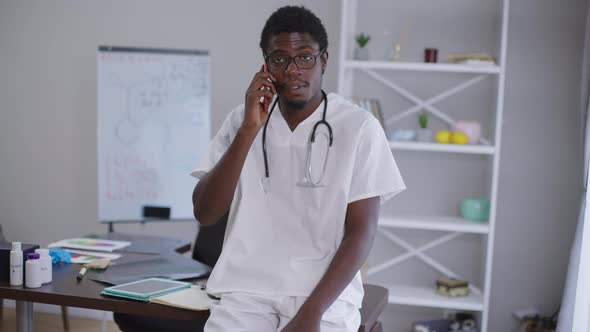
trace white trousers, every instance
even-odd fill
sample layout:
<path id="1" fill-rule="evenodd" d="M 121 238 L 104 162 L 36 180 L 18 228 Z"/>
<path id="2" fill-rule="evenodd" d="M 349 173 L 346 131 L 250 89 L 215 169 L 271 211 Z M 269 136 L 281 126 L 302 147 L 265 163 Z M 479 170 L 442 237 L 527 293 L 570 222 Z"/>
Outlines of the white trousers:
<path id="1" fill-rule="evenodd" d="M 205 324 L 204 332 L 280 332 L 294 316 L 305 301 L 306 297 L 258 295 L 243 293 L 227 293 L 222 295 L 221 300 L 210 308 L 210 316 Z M 321 332 L 357 332 L 360 325 L 360 313 L 357 307 L 347 302 L 336 300 L 324 314 L 321 321 Z"/>

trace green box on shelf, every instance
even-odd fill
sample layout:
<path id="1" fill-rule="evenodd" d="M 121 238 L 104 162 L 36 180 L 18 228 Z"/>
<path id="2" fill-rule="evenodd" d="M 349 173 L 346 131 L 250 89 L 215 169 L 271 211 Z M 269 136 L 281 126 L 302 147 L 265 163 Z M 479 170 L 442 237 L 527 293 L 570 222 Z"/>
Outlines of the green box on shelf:
<path id="1" fill-rule="evenodd" d="M 468 220 L 473 221 L 480 222 L 484 222 L 489 220 L 490 205 L 490 200 L 487 198 L 467 198 L 462 201 L 461 206 L 461 213 L 462 217 Z"/>

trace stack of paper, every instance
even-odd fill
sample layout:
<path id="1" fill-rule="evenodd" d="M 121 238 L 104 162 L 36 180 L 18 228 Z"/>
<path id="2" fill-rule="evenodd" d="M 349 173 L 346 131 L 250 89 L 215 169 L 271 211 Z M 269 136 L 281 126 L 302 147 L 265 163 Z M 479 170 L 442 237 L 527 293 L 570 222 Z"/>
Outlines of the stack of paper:
<path id="1" fill-rule="evenodd" d="M 87 238 L 74 238 L 72 239 L 66 239 L 53 243 L 48 246 L 50 248 L 58 247 L 63 248 L 71 254 L 71 262 L 74 263 L 84 264 L 99 260 L 113 260 L 122 256 L 120 254 L 108 253 L 128 246 L 132 243 L 125 241 L 118 241 Z"/>
<path id="2" fill-rule="evenodd" d="M 124 248 L 130 245 L 132 242 L 124 241 L 119 241 L 99 239 L 87 238 L 73 238 L 71 239 L 67 239 L 56 242 L 49 245 L 50 248 L 55 247 L 96 251 L 110 252 Z"/>
<path id="3" fill-rule="evenodd" d="M 109 260 L 109 261 L 114 260 L 122 256 L 118 254 L 108 253 L 104 253 L 87 251 L 79 250 L 65 249 L 71 256 L 71 263 L 81 264 L 92 263 L 90 262 Z"/>

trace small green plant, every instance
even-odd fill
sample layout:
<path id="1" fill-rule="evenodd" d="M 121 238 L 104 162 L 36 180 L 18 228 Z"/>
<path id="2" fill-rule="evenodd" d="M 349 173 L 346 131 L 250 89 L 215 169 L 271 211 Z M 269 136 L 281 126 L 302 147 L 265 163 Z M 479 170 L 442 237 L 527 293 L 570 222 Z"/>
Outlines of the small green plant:
<path id="1" fill-rule="evenodd" d="M 418 119 L 420 126 L 422 129 L 426 129 L 428 125 L 428 114 L 426 113 L 421 113 L 418 118 Z"/>
<path id="2" fill-rule="evenodd" d="M 363 34 L 365 33 L 359 33 L 355 38 L 356 41 L 359 47 L 361 48 L 365 47 L 368 42 L 369 42 L 371 37 L 368 35 Z"/>

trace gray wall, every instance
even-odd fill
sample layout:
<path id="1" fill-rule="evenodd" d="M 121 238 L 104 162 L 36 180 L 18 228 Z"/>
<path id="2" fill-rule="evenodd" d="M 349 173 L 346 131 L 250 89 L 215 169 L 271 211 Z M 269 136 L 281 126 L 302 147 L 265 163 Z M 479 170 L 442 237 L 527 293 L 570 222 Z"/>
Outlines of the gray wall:
<path id="1" fill-rule="evenodd" d="M 212 113 L 212 129 L 216 131 L 231 108 L 243 102 L 245 90 L 263 61 L 258 44 L 261 30 L 266 19 L 274 9 L 290 1 L 104 1 L 20 1 L 0 0 L 0 9 L 0 210 L 0 219 L 8 238 L 43 244 L 62 238 L 107 230 L 97 223 L 96 80 L 96 47 L 100 45 L 202 49 L 209 50 L 211 55 Z M 302 1 L 324 19 L 330 37 L 332 56 L 325 77 L 327 90 L 336 90 L 339 13 L 337 3 Z M 197 231 L 194 222 L 174 225 L 120 226 L 118 230 L 162 234 L 193 239 Z"/>
<path id="2" fill-rule="evenodd" d="M 580 89 L 583 44 L 588 2 L 583 0 L 570 1 L 566 3 L 549 0 L 512 1 L 511 10 L 506 89 L 506 107 L 499 191 L 499 204 L 491 306 L 491 331 L 510 331 L 512 327 L 510 314 L 515 309 L 536 306 L 547 314 L 554 313 L 560 303 L 568 260 L 579 209 L 582 184 Z"/>
<path id="3" fill-rule="evenodd" d="M 212 56 L 212 129 L 216 131 L 229 110 L 242 101 L 245 88 L 261 62 L 258 39 L 264 20 L 274 9 L 289 1 L 89 1 L 82 3 L 71 1 L 34 1 L 0 0 L 0 221 L 9 239 L 45 244 L 58 239 L 87 233 L 104 231 L 105 227 L 97 224 L 96 153 L 96 88 L 95 55 L 97 45 L 112 45 L 209 49 Z M 587 0 L 576 0 L 563 4 L 550 0 L 514 0 L 511 7 L 507 71 L 505 115 L 491 307 L 490 332 L 510 331 L 515 326 L 510 313 L 518 308 L 537 306 L 547 314 L 556 309 L 560 299 L 570 245 L 576 220 L 581 183 L 579 122 L 578 107 L 583 25 L 585 21 Z M 311 1 L 303 1 L 323 19 L 331 39 L 331 56 L 325 84 L 327 90 L 336 90 L 338 35 L 340 5 L 338 1 Z M 173 225 L 121 226 L 118 230 L 157 234 L 192 239 L 196 231 L 194 223 Z M 390 306 L 384 318 L 388 326 L 398 326 L 399 313 L 411 315 L 411 308 Z M 413 181 L 421 180 L 409 159 L 404 175 Z M 457 249 L 477 246 L 478 240 L 467 236 Z M 377 257 L 392 253 L 378 243 L 372 255 Z M 435 187 L 446 184 L 432 175 L 423 179 Z M 467 159 L 473 169 L 481 166 L 479 160 Z M 453 161 L 445 160 L 442 165 L 446 168 L 457 167 Z M 416 274 L 420 267 L 408 265 L 409 274 Z M 486 20 L 483 26 L 494 26 L 495 22 Z M 420 1 L 418 5 L 427 7 L 431 2 Z M 482 15 L 491 7 L 485 2 Z M 479 34 L 487 39 L 486 29 Z"/>

